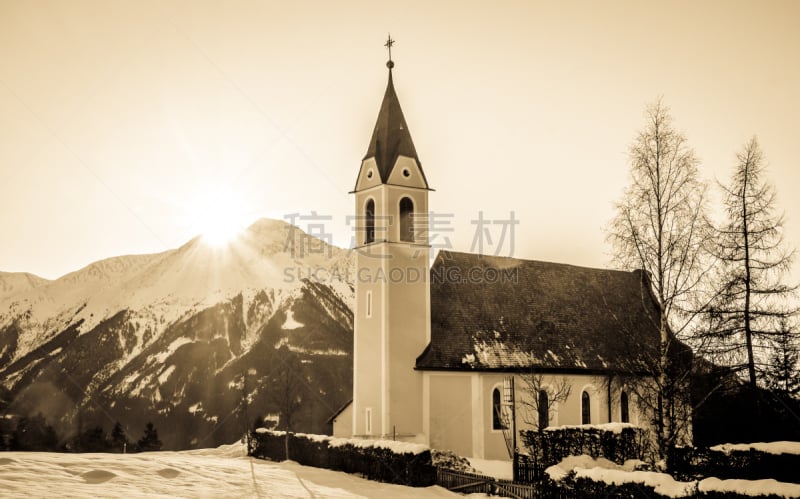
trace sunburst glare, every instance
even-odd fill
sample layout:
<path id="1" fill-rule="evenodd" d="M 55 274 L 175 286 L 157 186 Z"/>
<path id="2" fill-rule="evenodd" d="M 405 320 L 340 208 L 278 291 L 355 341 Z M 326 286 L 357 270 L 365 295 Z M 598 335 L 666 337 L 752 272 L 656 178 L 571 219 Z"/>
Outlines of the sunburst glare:
<path id="1" fill-rule="evenodd" d="M 189 211 L 189 224 L 193 233 L 201 235 L 203 241 L 212 246 L 224 246 L 237 237 L 246 227 L 250 221 L 246 207 L 240 195 L 224 188 L 215 188 L 207 190 L 201 195 L 195 197 L 191 203 L 191 207 Z"/>

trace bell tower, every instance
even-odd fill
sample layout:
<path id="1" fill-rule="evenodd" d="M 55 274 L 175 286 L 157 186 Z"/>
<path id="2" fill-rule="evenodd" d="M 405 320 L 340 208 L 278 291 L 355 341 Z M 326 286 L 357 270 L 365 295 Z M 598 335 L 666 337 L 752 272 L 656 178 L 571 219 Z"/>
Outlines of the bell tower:
<path id="1" fill-rule="evenodd" d="M 389 36 L 388 84 L 366 154 L 362 161 L 354 189 L 356 221 L 356 303 L 354 317 L 353 436 L 393 438 L 424 442 L 422 414 L 422 374 L 415 369 L 416 358 L 423 352 L 430 339 L 429 247 L 427 221 L 429 188 L 393 85 L 391 46 L 394 42 Z"/>

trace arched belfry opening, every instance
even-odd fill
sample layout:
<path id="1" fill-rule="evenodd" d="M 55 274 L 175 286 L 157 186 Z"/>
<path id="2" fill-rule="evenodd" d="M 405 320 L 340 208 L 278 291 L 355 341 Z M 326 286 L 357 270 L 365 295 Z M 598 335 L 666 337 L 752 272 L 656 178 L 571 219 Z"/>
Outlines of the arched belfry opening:
<path id="1" fill-rule="evenodd" d="M 365 208 L 365 212 L 364 216 L 365 220 L 365 233 L 364 244 L 368 244 L 374 242 L 375 238 L 375 203 L 373 199 L 369 199 L 366 203 Z"/>
<path id="2" fill-rule="evenodd" d="M 408 197 L 403 197 L 400 202 L 399 206 L 400 232 L 400 240 L 404 242 L 414 242 L 414 228 L 413 224 L 414 202 Z"/>

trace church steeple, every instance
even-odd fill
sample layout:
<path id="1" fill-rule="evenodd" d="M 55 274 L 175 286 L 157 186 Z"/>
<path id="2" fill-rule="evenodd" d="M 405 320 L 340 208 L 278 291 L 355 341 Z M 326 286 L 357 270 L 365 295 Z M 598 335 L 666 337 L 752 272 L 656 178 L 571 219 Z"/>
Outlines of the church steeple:
<path id="1" fill-rule="evenodd" d="M 394 63 L 391 59 L 391 45 L 395 42 L 390 37 L 386 45 L 389 50 L 390 58 L 386 65 L 389 69 L 388 82 L 376 123 L 365 155 L 362 161 L 373 159 L 376 163 L 379 181 L 384 184 L 388 183 L 399 157 L 403 156 L 415 160 L 424 188 L 428 188 L 427 182 L 405 119 L 393 83 L 393 71 Z"/>
<path id="2" fill-rule="evenodd" d="M 363 159 L 374 158 L 377 164 L 381 182 L 386 183 L 397 160 L 400 155 L 412 158 L 420 163 L 393 84 L 392 70 L 390 67 L 388 83 L 381 107 L 366 155 Z"/>
<path id="3" fill-rule="evenodd" d="M 420 165 L 393 83 L 393 63 L 390 55 L 388 84 L 366 155 L 362 160 L 355 188 L 354 237 L 356 274 L 360 277 L 355 282 L 352 435 L 420 441 L 426 441 L 422 403 L 423 387 L 421 374 L 414 369 L 416 360 L 430 340 L 430 306 L 428 282 L 430 249 L 427 222 L 429 189 Z M 393 42 L 390 38 L 385 45 L 390 49 Z"/>

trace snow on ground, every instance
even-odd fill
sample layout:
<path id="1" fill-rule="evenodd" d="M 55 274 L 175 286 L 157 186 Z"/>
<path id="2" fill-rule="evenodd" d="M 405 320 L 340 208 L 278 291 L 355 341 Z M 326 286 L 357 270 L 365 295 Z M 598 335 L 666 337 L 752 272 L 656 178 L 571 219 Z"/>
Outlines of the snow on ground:
<path id="1" fill-rule="evenodd" d="M 800 455 L 800 442 L 790 441 L 775 441 L 777 442 L 760 443 L 730 444 L 730 443 L 713 446 L 709 449 L 727 454 L 733 451 L 742 451 L 746 452 L 752 450 L 758 451 L 771 454 L 791 454 Z"/>
<path id="2" fill-rule="evenodd" d="M 636 428 L 636 426 L 630 423 L 613 422 L 613 423 L 592 424 L 570 425 L 550 426 L 544 429 L 547 431 L 559 431 L 567 429 L 593 429 L 611 432 L 617 434 L 621 433 L 623 429 L 630 428 Z"/>
<path id="3" fill-rule="evenodd" d="M 507 460 L 491 460 L 469 457 L 467 459 L 469 462 L 471 467 L 478 471 L 481 474 L 490 476 L 496 478 L 510 480 L 513 478 L 513 471 L 512 462 Z"/>
<path id="4" fill-rule="evenodd" d="M 749 480 L 706 478 L 699 482 L 698 487 L 701 492 L 727 492 L 739 494 L 741 496 L 756 496 L 768 494 L 774 494 L 780 497 L 791 498 L 795 498 L 800 497 L 800 485 L 788 483 L 780 482 L 773 479 Z"/>
<path id="5" fill-rule="evenodd" d="M 276 463 L 248 457 L 242 444 L 232 444 L 214 449 L 174 452 L 158 452 L 135 454 L 75 454 L 20 452 L 0 452 L 0 495 L 5 498 L 58 497 L 128 498 L 193 497 L 316 498 L 343 498 L 364 497 L 432 499 L 464 497 L 439 487 L 413 488 L 370 481 L 353 475 L 305 466 L 292 462 Z"/>
<path id="6" fill-rule="evenodd" d="M 591 469 L 579 468 L 575 468 L 576 478 L 585 477 L 597 482 L 604 482 L 608 484 L 638 483 L 652 487 L 656 493 L 664 496 L 677 498 L 689 496 L 692 494 L 695 488 L 695 482 L 684 482 L 676 481 L 670 474 L 645 471 L 628 471 L 616 469 L 611 469 L 596 467 Z"/>

